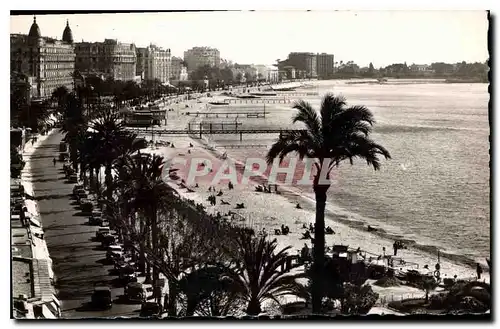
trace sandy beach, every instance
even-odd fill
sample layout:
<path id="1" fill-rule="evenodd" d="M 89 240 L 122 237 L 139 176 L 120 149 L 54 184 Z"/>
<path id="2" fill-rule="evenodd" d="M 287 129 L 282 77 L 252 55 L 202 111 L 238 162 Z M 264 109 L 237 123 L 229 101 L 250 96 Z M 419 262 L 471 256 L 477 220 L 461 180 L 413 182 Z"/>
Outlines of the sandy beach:
<path id="1" fill-rule="evenodd" d="M 252 177 L 247 184 L 235 184 L 231 191 L 228 187 L 228 180 L 221 180 L 217 186 L 212 186 L 213 174 L 210 180 L 207 176 L 198 178 L 191 184 L 187 184 L 192 192 L 174 182 L 169 183 L 178 190 L 182 196 L 203 204 L 210 213 L 224 215 L 230 211 L 237 214 L 233 219 L 236 223 L 254 228 L 256 232 L 265 230 L 271 238 L 277 238 L 280 247 L 292 246 L 292 252 L 298 252 L 305 242 L 311 248 L 310 240 L 302 240 L 303 226 L 314 222 L 315 210 L 314 198 L 302 194 L 292 186 L 279 186 L 280 194 L 273 193 L 255 192 L 255 186 L 265 183 L 265 178 Z M 244 165 L 239 161 L 244 153 L 261 152 L 263 146 L 235 149 L 222 147 L 204 136 L 201 140 L 187 136 L 154 136 L 154 141 L 174 143 L 175 148 L 168 146 L 154 146 L 142 151 L 160 154 L 167 159 L 175 158 L 206 159 L 212 162 L 212 168 L 219 168 L 223 161 L 222 154 L 226 153 L 227 158 L 235 161 L 239 181 Z M 325 226 L 330 226 L 336 233 L 332 235 L 326 235 L 326 246 L 337 244 L 347 245 L 354 249 L 359 248 L 375 259 L 384 252 L 389 255 L 393 252 L 393 240 L 389 240 L 367 231 L 365 227 L 356 228 L 341 222 L 347 220 L 344 214 L 335 213 L 335 208 L 327 204 L 327 214 Z M 191 112 L 213 110 L 214 106 L 209 106 L 208 102 L 221 101 L 228 96 L 215 96 L 166 105 L 169 110 L 167 124 L 160 129 L 184 129 L 191 123 L 207 119 L 185 114 Z M 399 250 L 397 256 L 404 260 L 405 264 L 394 264 L 395 269 L 417 269 L 423 272 L 434 271 L 434 266 L 438 261 L 437 256 L 409 248 L 404 250 Z M 441 277 L 451 279 L 455 274 L 460 278 L 475 278 L 475 269 L 460 263 L 440 257 Z M 408 287 L 392 288 L 376 288 L 382 297 L 402 298 L 411 295 L 419 297 L 424 293 L 417 289 Z M 266 104 L 266 108 L 271 114 L 265 120 L 273 120 L 272 111 L 282 111 L 290 108 L 291 104 Z M 215 188 L 217 192 L 222 191 L 223 195 L 218 197 L 215 207 L 206 198 L 217 193 L 209 191 L 210 187 Z M 273 234 L 275 229 L 279 229 L 282 224 L 290 227 L 290 234 L 286 236 Z M 173 164 L 171 168 L 177 168 L 179 177 L 187 177 L 187 166 Z M 248 128 L 254 121 L 264 119 L 240 118 Z M 236 203 L 244 203 L 245 209 L 236 209 Z M 485 282 L 489 282 L 489 276 L 485 268 L 484 275 Z M 234 110 L 234 106 L 226 107 L 226 111 Z M 303 209 L 295 208 L 298 202 Z M 150 135 L 145 138 L 150 141 L 153 136 Z M 422 269 L 426 264 L 430 270 Z M 257 139 L 252 137 L 252 144 Z"/>

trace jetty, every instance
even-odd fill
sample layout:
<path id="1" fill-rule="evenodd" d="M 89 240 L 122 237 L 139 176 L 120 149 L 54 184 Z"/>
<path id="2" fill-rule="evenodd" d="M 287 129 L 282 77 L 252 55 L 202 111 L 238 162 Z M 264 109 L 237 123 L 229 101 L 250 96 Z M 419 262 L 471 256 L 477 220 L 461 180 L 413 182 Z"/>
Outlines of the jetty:
<path id="1" fill-rule="evenodd" d="M 248 111 L 226 112 L 215 112 L 211 111 L 201 112 L 186 112 L 186 115 L 198 117 L 203 117 L 208 118 L 210 117 L 215 118 L 219 118 L 219 116 L 227 118 L 232 117 L 236 117 L 236 118 L 240 117 L 255 118 L 266 118 L 266 114 L 265 107 L 263 111 Z"/>
<path id="2" fill-rule="evenodd" d="M 284 103 L 282 104 L 290 103 L 293 101 L 291 99 L 283 98 L 238 98 L 236 99 L 224 99 L 224 103 L 245 104 L 256 104 L 260 103 L 275 104 Z"/>
<path id="3" fill-rule="evenodd" d="M 284 91 L 286 92 L 281 91 L 277 91 L 277 95 L 278 97 L 281 96 L 317 96 L 320 94 L 317 92 L 298 92 L 294 91 L 292 92 Z"/>
<path id="4" fill-rule="evenodd" d="M 204 123 L 198 124 L 190 123 L 194 128 L 196 124 L 199 129 L 191 129 L 187 128 L 183 130 L 163 129 L 155 129 L 133 128 L 126 128 L 129 130 L 137 134 L 166 135 L 199 135 L 200 140 L 204 134 L 212 135 L 217 134 L 235 134 L 240 136 L 240 141 L 242 141 L 243 134 L 279 134 L 280 138 L 284 134 L 293 132 L 304 131 L 303 129 L 240 129 L 238 123 L 233 122 L 232 124 L 235 128 L 225 129 L 217 129 L 214 125 L 210 130 L 210 124 Z M 208 125 L 208 130 L 203 128 Z M 228 123 L 227 127 L 230 127 Z"/>

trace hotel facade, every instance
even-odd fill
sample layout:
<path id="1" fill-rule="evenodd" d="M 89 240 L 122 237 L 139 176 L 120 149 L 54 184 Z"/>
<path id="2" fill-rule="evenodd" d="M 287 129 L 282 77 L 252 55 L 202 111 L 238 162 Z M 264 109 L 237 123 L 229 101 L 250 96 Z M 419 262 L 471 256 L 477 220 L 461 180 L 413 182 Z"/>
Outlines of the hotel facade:
<path id="1" fill-rule="evenodd" d="M 75 68 L 75 53 L 72 34 L 68 21 L 63 33 L 62 41 L 47 37 L 42 37 L 40 29 L 34 16 L 32 27 L 31 25 L 28 35 L 20 34 L 11 34 L 10 39 L 11 53 L 10 68 L 12 73 L 24 75 L 28 78 L 30 89 L 30 96 L 33 100 L 51 97 L 53 91 L 59 87 L 64 86 L 71 92 L 73 89 L 73 75 Z"/>

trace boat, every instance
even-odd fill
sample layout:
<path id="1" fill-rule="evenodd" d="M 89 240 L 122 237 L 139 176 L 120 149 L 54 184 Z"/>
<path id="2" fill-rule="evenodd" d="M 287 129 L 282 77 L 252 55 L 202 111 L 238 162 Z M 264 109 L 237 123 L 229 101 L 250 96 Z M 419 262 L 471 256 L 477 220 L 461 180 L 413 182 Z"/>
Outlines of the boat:
<path id="1" fill-rule="evenodd" d="M 242 99 L 248 99 L 259 98 L 258 96 L 250 95 L 238 95 L 234 97 L 236 97 Z"/>

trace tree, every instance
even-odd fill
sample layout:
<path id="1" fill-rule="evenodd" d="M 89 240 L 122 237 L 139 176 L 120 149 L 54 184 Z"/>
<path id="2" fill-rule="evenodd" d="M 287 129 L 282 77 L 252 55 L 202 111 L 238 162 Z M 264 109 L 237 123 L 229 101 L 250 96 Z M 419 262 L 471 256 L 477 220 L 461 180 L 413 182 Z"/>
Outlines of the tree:
<path id="1" fill-rule="evenodd" d="M 291 247 L 288 247 L 276 252 L 277 246 L 277 240 L 268 241 L 265 236 L 255 237 L 245 232 L 241 232 L 236 239 L 236 246 L 228 249 L 228 253 L 236 264 L 229 267 L 226 274 L 231 286 L 231 291 L 236 291 L 240 297 L 247 303 L 246 313 L 250 315 L 258 315 L 261 311 L 261 303 L 266 300 L 270 299 L 276 301 L 278 297 L 294 293 L 297 289 L 298 284 L 296 279 L 304 277 L 303 273 L 292 274 L 294 269 L 300 266 L 299 264 L 290 265 L 287 269 L 286 266 L 288 257 L 287 252 Z"/>
<path id="2" fill-rule="evenodd" d="M 131 147 L 136 136 L 127 131 L 123 123 L 119 118 L 118 114 L 106 110 L 102 115 L 91 123 L 90 127 L 92 131 L 92 136 L 95 140 L 95 145 L 99 145 L 95 151 L 96 161 L 105 167 L 106 198 L 110 203 L 113 199 L 113 184 L 112 171 L 113 163 L 118 157 L 131 151 Z"/>
<path id="3" fill-rule="evenodd" d="M 236 78 L 235 78 L 237 82 L 237 83 L 241 83 L 243 78 L 243 74 L 240 72 L 239 71 L 236 75 Z"/>
<path id="4" fill-rule="evenodd" d="M 63 111 L 62 110 L 66 102 L 66 99 L 69 94 L 69 92 L 66 86 L 61 86 L 57 88 L 52 92 L 52 99 L 56 101 L 57 101 L 59 110 Z"/>
<path id="5" fill-rule="evenodd" d="M 329 179 L 331 171 L 343 161 L 348 159 L 352 165 L 355 157 L 363 159 L 377 171 L 380 167 L 379 155 L 389 159 L 390 155 L 386 149 L 369 138 L 374 120 L 372 113 L 365 106 L 355 106 L 347 107 L 345 97 L 328 94 L 323 97 L 319 115 L 308 102 L 301 100 L 295 103 L 293 108 L 299 110 L 293 119 L 293 123 L 300 122 L 306 126 L 306 130 L 294 131 L 282 135 L 278 141 L 272 146 L 267 155 L 267 161 L 269 165 L 277 158 L 281 161 L 290 153 L 297 153 L 301 160 L 306 157 L 314 160 L 314 167 L 316 171 L 313 181 L 313 188 L 316 200 L 316 209 L 312 290 L 313 294 L 312 302 L 314 314 L 320 312 L 322 292 L 321 281 L 321 270 L 324 266 L 325 225 L 324 220 L 327 195 L 326 193 L 330 186 Z M 326 177 L 321 177 L 324 170 Z"/>
<path id="6" fill-rule="evenodd" d="M 371 77 L 375 72 L 375 70 L 373 65 L 370 61 L 368 72 L 368 73 Z"/>
<path id="7" fill-rule="evenodd" d="M 205 316 L 226 316 L 237 312 L 241 305 L 241 301 L 236 291 L 232 291 L 231 282 L 225 274 L 226 270 L 224 266 L 216 265 L 208 265 L 195 269 L 180 280 L 180 289 L 186 296 L 186 316 L 192 316 L 196 313 Z"/>
<path id="8" fill-rule="evenodd" d="M 82 132 L 87 130 L 86 119 L 83 114 L 83 108 L 81 100 L 71 93 L 66 99 L 66 104 L 63 115 L 63 123 L 61 130 L 65 135 L 64 139 L 69 145 L 70 160 L 75 171 L 78 169 L 78 148 L 81 142 L 79 138 Z"/>

